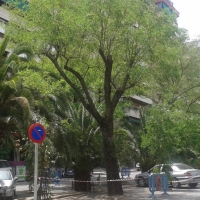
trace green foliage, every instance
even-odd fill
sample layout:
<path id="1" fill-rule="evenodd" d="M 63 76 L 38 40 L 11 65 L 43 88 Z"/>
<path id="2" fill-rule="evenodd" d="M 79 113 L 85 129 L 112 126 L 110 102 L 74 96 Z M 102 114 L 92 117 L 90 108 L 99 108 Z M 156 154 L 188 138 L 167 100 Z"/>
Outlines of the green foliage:
<path id="1" fill-rule="evenodd" d="M 158 167 L 153 168 L 152 173 L 160 173 L 160 166 Z"/>
<path id="2" fill-rule="evenodd" d="M 142 139 L 142 147 L 148 147 L 149 154 L 152 155 L 152 161 L 153 159 L 155 163 L 164 163 L 169 160 L 171 154 L 173 154 L 174 150 L 174 145 L 173 141 L 175 140 L 174 131 L 175 127 L 176 127 L 172 114 L 173 114 L 167 107 L 155 106 L 151 108 L 150 108 L 145 116 L 145 123 L 146 121 L 145 128 L 146 134 L 143 134 Z"/>
<path id="3" fill-rule="evenodd" d="M 133 165 L 133 161 L 135 158 L 134 149 L 134 139 L 132 135 L 125 129 L 119 126 L 117 127 L 119 128 L 115 128 L 114 131 L 114 136 L 113 138 L 116 149 L 116 153 L 119 163 L 120 166 L 126 166 L 132 167 Z"/>
<path id="4" fill-rule="evenodd" d="M 73 142 L 74 150 L 75 150 L 72 157 L 72 160 L 74 164 L 71 166 L 75 171 L 75 173 L 80 173 L 84 174 L 84 172 L 91 172 L 92 169 L 102 164 L 103 155 L 102 138 L 99 128 L 96 122 L 92 116 L 85 110 L 81 103 L 68 103 L 68 109 L 67 120 L 63 120 L 62 123 L 65 128 L 67 132 L 66 136 L 70 137 L 70 135 L 76 140 Z M 58 138 L 59 142 L 65 136 L 63 135 L 61 139 L 59 138 Z M 57 135 L 57 137 L 60 137 L 62 135 Z M 63 141 L 67 142 L 67 138 Z M 63 145 L 62 148 L 66 148 Z M 75 148 L 76 144 L 78 146 Z"/>
<path id="5" fill-rule="evenodd" d="M 86 1 L 75 3 L 72 1 L 61 1 L 57 2 L 32 0 L 29 4 L 29 8 L 27 11 L 15 10 L 19 13 L 23 13 L 24 19 L 15 15 L 8 28 L 8 33 L 11 33 L 11 37 L 18 41 L 22 39 L 30 44 L 37 53 L 48 57 L 55 66 L 54 55 L 59 66 L 59 71 L 64 69 L 66 64 L 78 72 L 82 76 L 89 90 L 97 94 L 97 88 L 101 91 L 103 99 L 105 99 L 104 82 L 105 73 L 104 63 L 98 49 L 101 49 L 105 56 L 112 55 L 113 62 L 111 78 L 112 96 L 119 87 L 121 89 L 127 77 L 127 80 L 125 89 L 127 94 L 139 94 L 143 93 L 147 83 L 151 70 L 144 65 L 151 64 L 152 55 L 154 55 L 162 49 L 166 48 L 166 44 L 169 46 L 168 40 L 175 36 L 175 32 L 178 32 L 177 27 L 171 25 L 175 21 L 174 16 L 166 15 L 161 11 L 156 10 L 153 2 L 127 0 L 123 2 L 117 0 L 113 1 Z M 82 87 L 77 76 L 70 70 L 66 68 L 68 77 L 78 87 Z M 28 29 L 38 31 L 24 31 Z M 135 88 L 129 92 L 130 88 Z"/>
<path id="6" fill-rule="evenodd" d="M 11 150 L 11 148 L 7 147 L 4 145 L 3 144 L 0 148 L 0 159 L 6 159 L 6 161 L 9 157 L 9 154 Z"/>
<path id="7" fill-rule="evenodd" d="M 198 116 L 195 116 L 176 109 L 174 109 L 169 106 L 164 106 L 158 105 L 150 108 L 142 115 L 145 119 L 145 126 L 139 131 L 141 139 L 141 147 L 140 151 L 141 153 L 141 157 L 143 156 L 142 152 L 145 151 L 150 157 L 153 162 L 151 167 L 156 164 L 161 163 L 179 162 L 183 162 L 188 164 L 193 165 L 194 160 L 198 158 L 199 146 L 198 142 L 200 135 L 198 124 L 199 118 Z M 147 159 L 144 159 L 146 164 Z M 142 167 L 143 163 L 142 161 L 141 165 Z"/>
<path id="8" fill-rule="evenodd" d="M 160 54 L 158 51 L 153 60 L 155 64 L 156 70 L 154 70 L 153 78 L 152 83 L 154 88 L 152 92 L 151 97 L 156 103 L 164 103 L 169 105 L 173 105 L 179 109 L 186 110 L 186 111 L 191 110 L 194 112 L 193 106 L 195 106 L 199 98 L 199 89 L 200 85 L 199 72 L 200 64 L 199 66 L 200 50 L 197 43 L 193 42 L 189 43 L 185 43 L 175 40 L 174 46 L 170 47 L 169 51 L 165 50 L 163 54 Z"/>
<path id="9" fill-rule="evenodd" d="M 29 103 L 26 97 L 27 97 L 31 94 L 26 91 L 24 91 L 22 86 L 22 82 L 19 76 L 17 75 L 18 69 L 22 61 L 27 61 L 30 57 L 30 50 L 27 46 L 23 45 L 17 46 L 14 48 L 12 53 L 8 57 L 7 55 L 6 48 L 8 47 L 9 37 L 5 37 L 3 41 L 1 42 L 0 47 L 0 128 L 0 144 L 8 145 L 12 149 L 16 150 L 15 143 L 16 145 L 16 141 L 14 138 L 13 133 L 17 132 L 18 134 L 22 135 L 26 134 L 27 129 L 29 124 L 30 114 L 30 108 Z M 28 55 L 29 54 L 26 58 L 26 50 Z M 21 59 L 22 54 L 25 56 Z M 26 94 L 26 96 L 22 96 Z"/>
<path id="10" fill-rule="evenodd" d="M 113 122 L 117 115 L 121 115 L 121 110 L 117 108 L 119 104 L 120 98 L 124 95 L 131 95 L 152 94 L 157 95 L 153 88 L 158 88 L 158 92 L 162 93 L 161 82 L 158 77 L 162 77 L 166 83 L 172 78 L 177 80 L 180 75 L 176 68 L 176 60 L 178 53 L 176 46 L 181 44 L 185 39 L 185 34 L 174 25 L 176 20 L 174 15 L 167 15 L 165 11 L 156 9 L 155 1 L 137 0 L 114 0 L 110 1 L 94 0 L 86 0 L 82 1 L 66 0 L 55 1 L 47 0 L 31 0 L 27 10 L 23 11 L 12 7 L 12 16 L 6 31 L 14 41 L 26 41 L 40 58 L 39 65 L 44 58 L 45 63 L 45 67 L 50 67 L 49 62 L 51 63 L 65 82 L 73 91 L 76 95 L 76 101 L 80 101 L 84 107 L 96 121 L 102 133 L 103 140 L 99 139 L 103 144 L 108 177 L 112 179 L 119 179 L 118 167 L 114 142 L 119 143 L 118 137 L 127 138 L 129 136 L 120 131 L 120 136 L 115 135 Z M 164 110 L 154 109 L 152 115 L 156 114 L 157 121 L 161 120 L 158 116 L 162 115 L 163 119 L 163 126 L 159 127 L 150 117 L 147 124 L 142 124 L 142 129 L 137 135 L 140 149 L 145 149 L 142 159 L 146 158 L 149 163 L 165 160 L 169 153 L 165 152 L 160 158 L 154 157 L 150 157 L 159 150 L 166 149 L 172 146 L 170 142 L 174 136 L 172 130 L 166 135 L 167 126 L 173 124 L 173 122 Z M 90 156 L 86 145 L 87 141 L 95 140 L 90 144 L 98 144 L 95 137 L 89 137 L 88 133 L 95 130 L 92 123 L 83 129 L 82 117 L 76 118 L 75 113 L 70 113 L 70 120 L 63 121 L 63 125 L 75 135 L 81 138 L 78 142 L 80 149 L 85 149 L 84 156 Z M 110 189 L 109 194 L 122 194 L 118 187 L 111 186 L 122 183 L 117 182 L 115 183 L 108 183 Z M 36 73 L 34 78 L 43 81 L 44 85 L 43 91 L 47 86 L 46 82 L 51 82 L 47 76 L 45 81 L 41 79 L 40 74 Z M 149 141 L 157 142 L 157 151 L 153 148 L 149 148 Z M 170 92 L 162 102 L 169 102 L 171 98 Z M 82 165 L 82 156 L 79 151 L 76 156 L 79 158 Z M 174 87 L 163 87 L 166 93 L 168 88 L 172 91 Z M 144 147 L 141 146 L 141 137 L 144 141 Z M 172 55 L 173 64 L 168 58 Z M 66 138 L 66 133 L 59 132 Z M 172 63 L 174 67 L 168 70 Z M 47 88 L 45 94 L 49 93 Z M 79 123 L 79 127 L 74 125 Z M 99 104 L 96 104 L 98 98 Z M 165 143 L 164 140 L 170 141 Z M 103 101 L 104 105 L 100 105 Z"/>
<path id="11" fill-rule="evenodd" d="M 51 141 L 49 139 L 48 134 L 47 137 L 43 143 L 38 145 L 38 175 L 40 176 L 44 176 L 45 173 L 49 167 L 56 167 L 51 165 L 52 158 L 52 154 L 56 153 L 55 152 L 54 148 Z M 25 160 L 26 169 L 27 171 L 26 176 L 26 180 L 29 182 L 33 182 L 34 178 L 34 159 L 35 153 L 34 155 L 35 149 L 35 144 L 29 140 L 27 140 L 26 142 L 25 140 L 25 144 L 23 147 L 23 152 L 22 156 L 24 156 Z"/>

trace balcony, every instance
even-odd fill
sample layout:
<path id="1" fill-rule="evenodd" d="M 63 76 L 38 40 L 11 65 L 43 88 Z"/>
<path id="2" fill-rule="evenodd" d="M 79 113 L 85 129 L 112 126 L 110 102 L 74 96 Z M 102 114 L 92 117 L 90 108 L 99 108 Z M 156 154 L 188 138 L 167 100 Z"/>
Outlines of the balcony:
<path id="1" fill-rule="evenodd" d="M 124 111 L 125 111 L 125 115 L 133 118 L 140 119 L 140 113 L 138 108 L 125 108 Z"/>
<path id="2" fill-rule="evenodd" d="M 0 6 L 4 4 L 6 2 L 4 0 L 0 0 Z"/>
<path id="3" fill-rule="evenodd" d="M 20 0 L 16 0 L 18 1 L 14 1 L 14 3 L 17 3 L 16 6 L 21 9 L 24 10 L 26 10 L 26 6 L 28 3 L 28 1 Z M 0 6 L 5 3 L 9 3 L 8 4 L 11 3 L 12 4 L 11 0 L 10 3 L 9 0 L 0 0 Z"/>
<path id="4" fill-rule="evenodd" d="M 172 1 L 168 0 L 155 0 L 155 4 L 158 5 L 159 5 L 163 4 L 167 7 L 178 16 L 176 17 L 179 17 L 179 12 L 174 8 L 173 3 Z"/>
<path id="5" fill-rule="evenodd" d="M 169 7 L 173 6 L 173 2 L 169 0 L 156 0 L 155 4 L 156 2 L 156 4 L 162 2 L 164 2 L 167 6 L 168 4 L 168 8 Z"/>
<path id="6" fill-rule="evenodd" d="M 8 11 L 7 11 L 1 7 L 0 8 L 0 21 L 5 23 L 9 21 L 9 15 Z"/>

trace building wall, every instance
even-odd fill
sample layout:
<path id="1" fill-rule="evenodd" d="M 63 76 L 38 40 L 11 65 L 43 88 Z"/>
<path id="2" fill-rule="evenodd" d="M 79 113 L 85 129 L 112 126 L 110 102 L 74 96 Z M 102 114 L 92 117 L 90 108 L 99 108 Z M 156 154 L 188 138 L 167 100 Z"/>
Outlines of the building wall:
<path id="1" fill-rule="evenodd" d="M 2 7 L 0 5 L 0 20 L 6 22 L 10 21 L 9 20 L 9 15 L 8 11 L 7 11 Z"/>
<path id="2" fill-rule="evenodd" d="M 170 8 L 169 9 L 171 12 L 176 14 L 178 18 L 179 16 L 179 12 L 174 8 L 173 3 L 171 0 L 155 0 L 155 4 L 156 4 L 158 8 L 162 9 L 166 8 Z"/>
<path id="3" fill-rule="evenodd" d="M 130 96 L 129 98 L 125 98 L 130 102 L 131 102 L 131 103 L 130 107 L 128 107 L 124 109 L 125 115 L 126 115 L 136 120 L 136 123 L 140 118 L 140 110 L 139 112 L 140 107 L 144 107 L 143 108 L 147 106 L 152 104 L 153 103 L 152 100 L 143 96 L 139 96 L 133 95 L 135 96 Z"/>
<path id="4" fill-rule="evenodd" d="M 9 20 L 9 15 L 8 11 L 7 11 L 0 6 L 0 24 L 1 22 L 0 31 L 0 41 L 2 39 L 5 33 L 5 30 L 2 26 L 6 25 Z"/>

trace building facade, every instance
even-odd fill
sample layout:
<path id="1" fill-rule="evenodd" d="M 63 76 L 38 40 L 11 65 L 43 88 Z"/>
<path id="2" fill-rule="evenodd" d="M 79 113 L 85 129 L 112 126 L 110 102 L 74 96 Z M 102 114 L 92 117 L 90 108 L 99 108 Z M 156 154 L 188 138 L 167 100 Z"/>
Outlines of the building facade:
<path id="1" fill-rule="evenodd" d="M 175 13 L 178 18 L 179 16 L 179 12 L 174 8 L 173 3 L 172 1 L 168 0 L 155 0 L 155 5 L 156 3 L 157 8 L 162 9 L 166 9 L 167 7 L 170 12 L 171 13 Z"/>
<path id="2" fill-rule="evenodd" d="M 5 8 L 4 10 L 2 6 L 4 2 L 5 1 L 0 0 L 0 24 L 1 22 L 0 31 L 0 40 L 2 39 L 5 33 L 4 25 L 5 27 L 8 22 L 9 20 L 9 14 L 7 10 L 6 12 Z"/>

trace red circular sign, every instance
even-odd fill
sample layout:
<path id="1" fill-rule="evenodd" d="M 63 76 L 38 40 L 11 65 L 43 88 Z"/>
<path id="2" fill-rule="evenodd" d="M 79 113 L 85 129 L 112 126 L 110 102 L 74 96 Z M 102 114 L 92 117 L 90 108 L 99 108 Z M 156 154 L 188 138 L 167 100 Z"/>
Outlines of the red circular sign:
<path id="1" fill-rule="evenodd" d="M 160 176 L 157 176 L 155 180 L 156 186 L 156 188 L 159 192 L 162 188 L 162 181 Z"/>
<path id="2" fill-rule="evenodd" d="M 34 123 L 36 124 L 32 124 L 29 128 L 28 133 L 30 139 L 35 143 L 42 143 L 44 140 L 46 136 L 46 132 L 44 126 L 38 123 Z"/>

